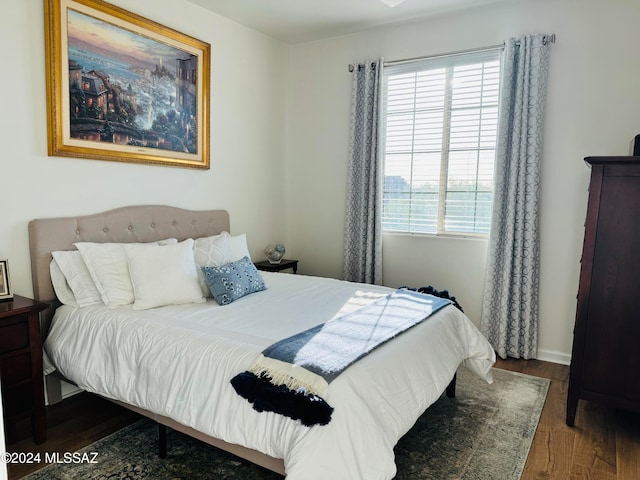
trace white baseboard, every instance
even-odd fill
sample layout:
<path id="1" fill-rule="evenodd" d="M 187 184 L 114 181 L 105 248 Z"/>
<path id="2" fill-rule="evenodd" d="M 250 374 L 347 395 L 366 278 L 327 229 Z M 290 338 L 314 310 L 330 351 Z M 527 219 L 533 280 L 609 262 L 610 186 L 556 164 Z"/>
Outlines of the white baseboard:
<path id="1" fill-rule="evenodd" d="M 548 350 L 537 350 L 537 359 L 539 360 L 565 365 L 570 365 L 571 359 L 571 355 L 566 353 Z"/>

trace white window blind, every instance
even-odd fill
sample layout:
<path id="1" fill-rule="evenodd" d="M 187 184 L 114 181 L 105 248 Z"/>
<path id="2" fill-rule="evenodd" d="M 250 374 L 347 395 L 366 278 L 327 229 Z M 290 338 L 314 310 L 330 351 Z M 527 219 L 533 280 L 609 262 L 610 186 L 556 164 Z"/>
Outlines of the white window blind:
<path id="1" fill-rule="evenodd" d="M 384 70 L 384 96 L 383 100 L 384 156 L 383 231 L 437 234 L 485 234 L 489 233 L 493 187 L 493 175 L 497 129 L 500 68 L 500 48 L 485 51 L 444 56 L 398 65 L 387 66 Z"/>

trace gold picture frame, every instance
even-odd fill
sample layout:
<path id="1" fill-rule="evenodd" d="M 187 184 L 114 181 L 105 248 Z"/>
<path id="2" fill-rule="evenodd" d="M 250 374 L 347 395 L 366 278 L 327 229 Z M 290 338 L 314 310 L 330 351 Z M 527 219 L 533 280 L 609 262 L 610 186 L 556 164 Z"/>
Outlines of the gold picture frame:
<path id="1" fill-rule="evenodd" d="M 13 299 L 13 293 L 9 274 L 8 263 L 8 259 L 0 259 L 0 301 L 4 300 Z"/>
<path id="2" fill-rule="evenodd" d="M 45 36 L 47 83 L 48 155 L 206 169 L 210 166 L 210 105 L 210 45 L 204 42 L 100 0 L 44 0 Z"/>

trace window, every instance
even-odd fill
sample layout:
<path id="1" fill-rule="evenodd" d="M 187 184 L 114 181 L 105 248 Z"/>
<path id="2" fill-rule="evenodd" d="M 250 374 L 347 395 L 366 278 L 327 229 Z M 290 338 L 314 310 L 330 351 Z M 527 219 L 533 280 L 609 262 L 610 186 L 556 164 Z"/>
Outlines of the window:
<path id="1" fill-rule="evenodd" d="M 384 71 L 383 127 L 384 150 L 384 179 L 382 223 L 384 231 L 435 234 L 485 234 L 489 233 L 493 188 L 493 176 L 497 130 L 500 68 L 500 48 L 486 51 L 442 56 L 399 65 L 387 66 Z"/>

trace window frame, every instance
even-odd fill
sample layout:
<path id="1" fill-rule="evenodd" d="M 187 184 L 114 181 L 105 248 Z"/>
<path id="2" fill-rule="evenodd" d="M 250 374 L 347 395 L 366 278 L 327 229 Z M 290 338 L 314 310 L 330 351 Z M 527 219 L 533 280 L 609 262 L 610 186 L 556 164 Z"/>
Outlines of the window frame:
<path id="1" fill-rule="evenodd" d="M 411 227 L 411 215 L 408 216 L 409 221 L 407 229 L 386 229 L 383 221 L 382 230 L 383 234 L 412 235 L 420 235 L 436 237 L 487 239 L 490 232 L 446 230 L 446 214 L 448 186 L 450 156 L 451 126 L 453 95 L 453 69 L 458 66 L 494 62 L 498 61 L 498 99 L 496 103 L 496 142 L 493 147 L 494 155 L 494 171 L 499 125 L 500 101 L 499 96 L 502 71 L 502 46 L 494 47 L 397 62 L 389 62 L 384 64 L 381 94 L 381 137 L 380 146 L 382 154 L 382 196 L 383 200 L 382 217 L 384 221 L 384 204 L 386 191 L 385 187 L 387 150 L 386 146 L 387 130 L 387 93 L 389 76 L 446 68 L 446 77 L 443 104 L 443 119 L 441 124 L 442 144 L 440 151 L 440 164 L 436 226 L 436 232 L 419 231 Z M 478 138 L 478 147 L 472 150 L 479 154 L 487 148 L 480 147 L 482 133 L 480 120 Z M 408 193 L 410 206 L 415 192 L 410 184 Z M 495 177 L 492 177 L 491 204 L 495 190 Z M 413 171 L 415 149 L 411 148 L 411 168 Z M 482 94 L 480 94 L 480 114 L 482 118 Z M 477 183 L 473 193 L 477 196 L 479 192 Z M 476 172 L 480 166 L 479 158 L 476 162 Z M 478 208 L 477 199 L 473 207 Z M 474 213 L 474 222 L 478 217 Z M 483 87 L 485 73 L 483 71 Z"/>

